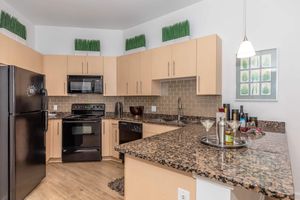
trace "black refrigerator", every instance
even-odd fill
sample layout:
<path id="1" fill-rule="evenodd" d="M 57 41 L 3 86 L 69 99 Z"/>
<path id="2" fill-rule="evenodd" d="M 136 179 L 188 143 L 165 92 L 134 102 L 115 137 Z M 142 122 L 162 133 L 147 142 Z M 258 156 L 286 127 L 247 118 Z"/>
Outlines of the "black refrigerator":
<path id="1" fill-rule="evenodd" d="M 45 135 L 48 126 L 47 97 L 47 92 L 45 88 L 44 75 L 39 74 L 32 72 L 13 66 L 0 66 L 0 200 L 23 200 L 42 180 L 46 174 L 45 151 Z"/>

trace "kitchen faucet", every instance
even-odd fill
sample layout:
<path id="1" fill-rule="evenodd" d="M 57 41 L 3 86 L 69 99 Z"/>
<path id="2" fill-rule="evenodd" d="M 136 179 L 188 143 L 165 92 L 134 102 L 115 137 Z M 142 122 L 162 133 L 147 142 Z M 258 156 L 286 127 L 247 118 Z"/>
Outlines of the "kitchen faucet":
<path id="1" fill-rule="evenodd" d="M 178 112 L 178 120 L 177 118 L 178 122 L 180 121 L 182 116 L 183 106 L 182 101 L 180 96 L 178 99 L 178 108 L 177 106 Z"/>

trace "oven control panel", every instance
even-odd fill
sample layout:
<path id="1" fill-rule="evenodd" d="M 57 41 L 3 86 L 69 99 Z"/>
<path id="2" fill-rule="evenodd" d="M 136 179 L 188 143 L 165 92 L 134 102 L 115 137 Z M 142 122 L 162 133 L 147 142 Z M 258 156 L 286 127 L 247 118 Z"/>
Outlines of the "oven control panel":
<path id="1" fill-rule="evenodd" d="M 72 111 L 101 111 L 105 110 L 105 104 L 73 104 L 72 107 Z"/>

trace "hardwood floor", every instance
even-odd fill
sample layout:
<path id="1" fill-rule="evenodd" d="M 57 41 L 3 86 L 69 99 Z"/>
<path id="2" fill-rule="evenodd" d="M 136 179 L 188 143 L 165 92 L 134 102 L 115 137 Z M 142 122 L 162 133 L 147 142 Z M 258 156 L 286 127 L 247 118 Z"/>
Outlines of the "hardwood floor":
<path id="1" fill-rule="evenodd" d="M 101 161 L 103 162 L 83 163 L 52 164 L 47 165 L 47 176 L 43 181 L 25 200 L 123 200 L 123 197 L 116 192 L 111 190 L 106 184 L 111 181 L 124 175 L 124 169 L 122 164 L 117 162 L 109 161 Z"/>

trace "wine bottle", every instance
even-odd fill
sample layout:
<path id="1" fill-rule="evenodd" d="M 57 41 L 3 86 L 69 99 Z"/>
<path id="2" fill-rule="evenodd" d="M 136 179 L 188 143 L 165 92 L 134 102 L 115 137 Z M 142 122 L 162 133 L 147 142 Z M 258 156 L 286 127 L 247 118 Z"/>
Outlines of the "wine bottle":
<path id="1" fill-rule="evenodd" d="M 245 128 L 246 126 L 246 116 L 243 109 L 243 105 L 241 105 L 240 108 L 240 126 L 241 128 Z"/>

